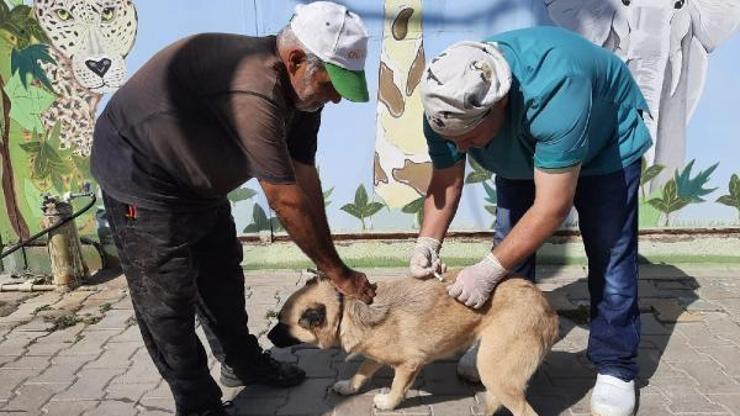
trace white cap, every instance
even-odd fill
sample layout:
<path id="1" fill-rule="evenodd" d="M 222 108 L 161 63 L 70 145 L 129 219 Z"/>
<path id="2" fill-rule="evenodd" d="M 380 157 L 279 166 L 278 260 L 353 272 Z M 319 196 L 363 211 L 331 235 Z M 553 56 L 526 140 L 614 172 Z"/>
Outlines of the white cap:
<path id="1" fill-rule="evenodd" d="M 464 41 L 452 45 L 431 61 L 425 70 L 421 83 L 420 93 L 426 116 L 431 128 L 439 134 L 452 137 L 467 133 L 478 125 L 494 105 L 509 92 L 512 77 L 510 67 L 496 43 L 488 43 Z"/>
<path id="2" fill-rule="evenodd" d="M 318 1 L 308 4 L 298 4 L 290 23 L 292 31 L 305 47 L 325 63 L 334 87 L 343 96 L 353 101 L 367 101 L 367 89 L 364 74 L 364 69 L 367 51 L 368 34 L 362 21 L 358 15 L 349 11 L 345 6 L 327 1 Z"/>

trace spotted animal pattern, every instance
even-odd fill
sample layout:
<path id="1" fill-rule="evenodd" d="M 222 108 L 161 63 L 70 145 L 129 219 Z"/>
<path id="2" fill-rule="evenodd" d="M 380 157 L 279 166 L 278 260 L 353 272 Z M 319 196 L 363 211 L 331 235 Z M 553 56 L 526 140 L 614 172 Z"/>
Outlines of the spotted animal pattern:
<path id="1" fill-rule="evenodd" d="M 46 129 L 50 129 L 57 123 L 61 123 L 60 139 L 62 148 L 72 149 L 77 155 L 86 156 L 90 153 L 96 110 L 102 94 L 113 92 L 125 82 L 126 76 L 125 58 L 132 48 L 137 32 L 137 16 L 134 4 L 129 0 L 34 0 L 35 15 L 51 43 L 50 52 L 57 64 L 43 64 L 43 68 L 50 80 L 57 97 L 50 107 L 42 116 L 42 121 Z"/>

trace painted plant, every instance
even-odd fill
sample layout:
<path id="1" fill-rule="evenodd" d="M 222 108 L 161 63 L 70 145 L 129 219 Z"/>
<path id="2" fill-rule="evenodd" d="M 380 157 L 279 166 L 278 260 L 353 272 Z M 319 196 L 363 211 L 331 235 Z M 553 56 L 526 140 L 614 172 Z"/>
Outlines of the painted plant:
<path id="1" fill-rule="evenodd" d="M 673 177 L 664 185 L 659 196 L 649 199 L 647 202 L 661 213 L 665 219 L 664 226 L 668 228 L 671 224 L 671 215 L 676 212 L 691 204 L 706 202 L 702 197 L 707 195 L 716 190 L 717 188 L 708 189 L 704 186 L 709 182 L 711 175 L 717 167 L 718 163 L 715 164 L 693 176 L 692 177 L 691 173 L 695 160 L 691 160 L 680 172 L 676 170 Z"/>
<path id="2" fill-rule="evenodd" d="M 740 178 L 737 174 L 733 174 L 730 179 L 728 186 L 728 194 L 722 195 L 715 201 L 727 206 L 735 208 L 737 211 L 738 219 L 738 223 L 740 226 Z"/>
<path id="3" fill-rule="evenodd" d="M 379 212 L 385 205 L 383 203 L 379 202 L 370 201 L 364 185 L 360 184 L 356 190 L 354 198 L 354 202 L 343 205 L 340 209 L 361 221 L 361 228 L 363 232 L 368 229 L 366 219 L 368 219 Z"/>
<path id="4" fill-rule="evenodd" d="M 496 211 L 497 207 L 497 197 L 493 175 L 492 173 L 484 168 L 471 157 L 469 157 L 468 160 L 472 171 L 467 174 L 465 181 L 466 184 L 473 184 L 480 183 L 484 189 L 485 193 L 484 201 L 488 204 L 483 204 L 483 208 L 494 217 L 491 227 L 492 229 L 495 224 Z"/>

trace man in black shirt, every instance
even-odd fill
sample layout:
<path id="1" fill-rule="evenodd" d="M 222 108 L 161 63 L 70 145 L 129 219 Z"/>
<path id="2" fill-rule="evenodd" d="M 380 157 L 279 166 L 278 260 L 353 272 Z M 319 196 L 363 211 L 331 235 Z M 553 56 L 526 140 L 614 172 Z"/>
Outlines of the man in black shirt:
<path id="1" fill-rule="evenodd" d="M 360 18 L 342 6 L 328 1 L 297 6 L 293 19 L 278 35 L 259 38 L 225 34 L 205 34 L 192 36 L 172 44 L 152 57 L 114 96 L 97 122 L 91 159 L 92 172 L 102 188 L 108 217 L 129 287 L 139 327 L 151 357 L 173 392 L 178 415 L 222 415 L 221 390 L 209 374 L 204 349 L 195 334 L 194 313 L 198 314 L 213 352 L 222 365 L 221 383 L 231 387 L 254 383 L 288 387 L 301 382 L 306 374 L 298 367 L 271 359 L 247 330 L 241 250 L 226 194 L 251 178 L 257 178 L 268 199 L 293 240 L 343 294 L 371 302 L 374 292 L 365 275 L 347 267 L 338 256 L 330 236 L 318 174 L 314 165 L 321 109 L 328 102 L 338 103 L 342 97 L 360 102 L 369 100 L 363 70 L 367 47 L 367 33 Z"/>

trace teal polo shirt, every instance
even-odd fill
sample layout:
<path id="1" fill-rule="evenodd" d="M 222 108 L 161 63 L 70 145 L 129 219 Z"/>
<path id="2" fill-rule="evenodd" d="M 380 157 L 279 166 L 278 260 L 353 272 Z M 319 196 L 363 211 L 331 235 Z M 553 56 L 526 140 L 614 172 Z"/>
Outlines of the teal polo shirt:
<path id="1" fill-rule="evenodd" d="M 469 148 L 468 153 L 483 167 L 505 178 L 514 179 L 533 179 L 534 168 L 542 170 L 557 170 L 581 164 L 581 175 L 600 175 L 618 171 L 638 160 L 652 145 L 651 136 L 641 116 L 649 117 L 647 104 L 626 65 L 614 54 L 565 29 L 549 26 L 541 26 L 507 32 L 484 39 L 498 44 L 512 71 L 512 82 L 505 121 L 500 131 L 485 148 Z M 434 167 L 439 169 L 448 168 L 466 156 L 451 143 L 432 130 L 424 116 L 424 132 Z"/>

